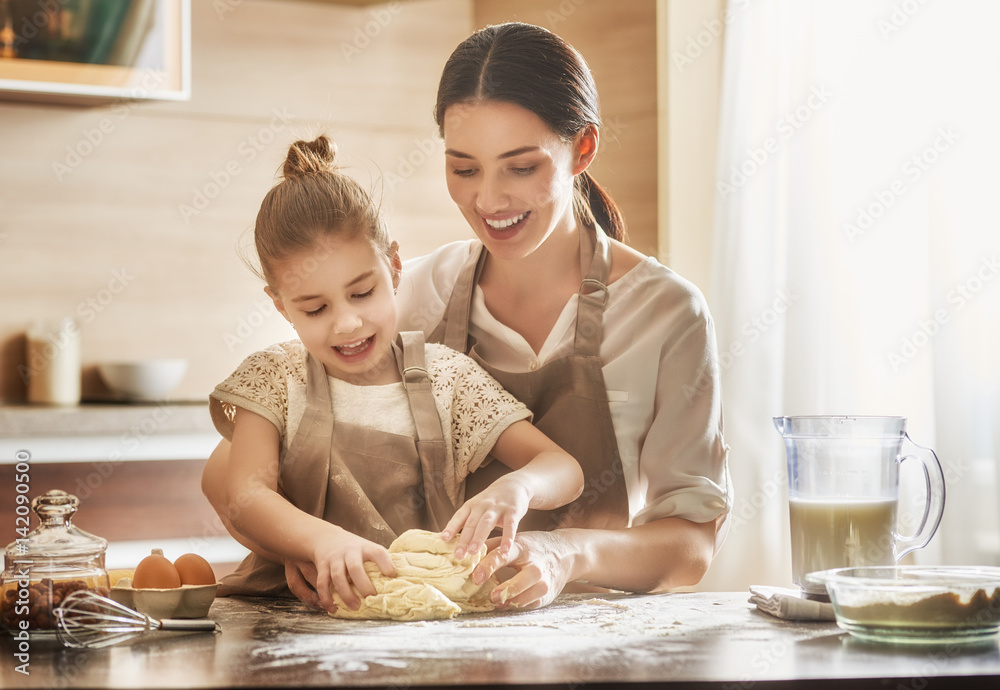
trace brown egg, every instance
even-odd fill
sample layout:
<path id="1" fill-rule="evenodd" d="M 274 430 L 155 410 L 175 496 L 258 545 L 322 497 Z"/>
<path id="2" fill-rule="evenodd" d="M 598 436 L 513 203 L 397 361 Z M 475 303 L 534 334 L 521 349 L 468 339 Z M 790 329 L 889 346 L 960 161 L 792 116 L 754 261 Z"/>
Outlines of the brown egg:
<path id="1" fill-rule="evenodd" d="M 151 554 L 140 561 L 136 568 L 132 581 L 133 587 L 137 589 L 166 589 L 179 587 L 181 583 L 180 577 L 176 568 L 168 559 L 164 557 L 161 549 L 154 549 Z"/>
<path id="2" fill-rule="evenodd" d="M 207 560 L 197 554 L 191 553 L 187 553 L 175 560 L 174 565 L 180 577 L 181 584 L 186 585 L 208 585 L 216 583 L 216 579 L 213 569 Z"/>

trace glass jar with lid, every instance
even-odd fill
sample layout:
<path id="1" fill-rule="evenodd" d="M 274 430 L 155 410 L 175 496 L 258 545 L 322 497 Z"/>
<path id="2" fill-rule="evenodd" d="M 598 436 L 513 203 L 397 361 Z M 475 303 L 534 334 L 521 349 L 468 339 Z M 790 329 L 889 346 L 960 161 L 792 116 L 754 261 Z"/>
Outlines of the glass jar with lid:
<path id="1" fill-rule="evenodd" d="M 33 499 L 31 506 L 39 521 L 38 527 L 6 548 L 0 592 L 0 622 L 11 633 L 26 631 L 31 634 L 55 633 L 54 610 L 70 592 L 87 588 L 107 597 L 109 590 L 109 579 L 105 564 L 106 540 L 79 529 L 72 524 L 71 520 L 79 505 L 79 498 L 59 490 L 53 490 Z"/>

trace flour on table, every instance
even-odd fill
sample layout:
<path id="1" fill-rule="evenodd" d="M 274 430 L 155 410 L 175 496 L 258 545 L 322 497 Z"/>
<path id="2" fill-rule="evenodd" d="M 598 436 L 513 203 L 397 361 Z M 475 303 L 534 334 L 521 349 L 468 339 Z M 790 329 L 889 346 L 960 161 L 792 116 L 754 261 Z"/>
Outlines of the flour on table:
<path id="1" fill-rule="evenodd" d="M 471 580 L 472 571 L 486 553 L 485 545 L 476 553 L 468 553 L 461 559 L 456 559 L 453 553 L 458 541 L 458 535 L 450 542 L 444 542 L 437 533 L 414 529 L 405 532 L 395 539 L 388 549 L 397 571 L 397 577 L 385 577 L 374 562 L 365 562 L 365 568 L 377 593 L 364 598 L 358 611 L 348 608 L 337 593 L 332 594 L 338 610 L 331 615 L 338 618 L 355 619 L 427 620 L 452 618 L 459 614 L 492 611 L 495 607 L 490 598 L 490 591 L 500 583 L 494 576 L 479 586 Z"/>
<path id="2" fill-rule="evenodd" d="M 630 610 L 629 606 L 625 604 L 614 602 L 599 598 L 592 598 L 582 602 L 583 604 L 603 606 L 626 610 Z"/>

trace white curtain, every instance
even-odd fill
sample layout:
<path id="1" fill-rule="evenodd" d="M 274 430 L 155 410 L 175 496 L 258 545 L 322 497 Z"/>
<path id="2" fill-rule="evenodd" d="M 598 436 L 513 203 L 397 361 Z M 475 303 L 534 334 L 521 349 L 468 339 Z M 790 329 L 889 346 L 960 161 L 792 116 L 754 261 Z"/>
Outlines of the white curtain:
<path id="1" fill-rule="evenodd" d="M 770 417 L 800 414 L 905 415 L 911 438 L 936 450 L 945 470 L 948 493 L 944 520 L 930 546 L 914 556 L 919 563 L 1000 564 L 1000 519 L 997 475 L 1000 462 L 1000 133 L 1000 4 L 989 0 L 926 2 L 915 0 L 758 0 L 731 3 L 732 20 L 726 29 L 713 252 L 713 277 L 708 296 L 717 325 L 728 443 L 737 496 L 728 540 L 699 589 L 740 590 L 751 584 L 791 585 L 783 446 Z M 909 525 L 920 506 L 908 498 L 902 522 Z M 902 490 L 919 494 L 923 485 L 907 474 Z"/>

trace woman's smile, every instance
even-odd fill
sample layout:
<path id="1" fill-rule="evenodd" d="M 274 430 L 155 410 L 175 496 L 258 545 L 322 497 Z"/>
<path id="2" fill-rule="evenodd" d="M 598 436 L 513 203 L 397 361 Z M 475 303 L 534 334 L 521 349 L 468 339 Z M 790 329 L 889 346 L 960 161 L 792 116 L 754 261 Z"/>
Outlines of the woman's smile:
<path id="1" fill-rule="evenodd" d="M 530 216 L 530 212 L 526 211 L 517 215 L 501 219 L 493 219 L 483 216 L 485 226 L 484 231 L 493 239 L 499 241 L 508 240 L 518 234 L 525 226 Z"/>
<path id="2" fill-rule="evenodd" d="M 515 216 L 504 219 L 491 219 L 484 216 L 484 219 L 489 226 L 496 230 L 500 230 L 508 228 L 527 218 L 529 212 L 526 211 Z"/>

